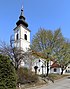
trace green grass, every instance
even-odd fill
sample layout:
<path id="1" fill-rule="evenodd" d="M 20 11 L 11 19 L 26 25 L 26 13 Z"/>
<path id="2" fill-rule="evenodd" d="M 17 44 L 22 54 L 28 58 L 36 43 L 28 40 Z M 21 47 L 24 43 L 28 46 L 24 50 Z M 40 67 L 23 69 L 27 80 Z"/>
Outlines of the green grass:
<path id="1" fill-rule="evenodd" d="M 64 77 L 69 76 L 69 75 L 62 74 L 64 75 L 56 74 L 49 74 L 49 77 L 55 80 L 57 80 Z"/>

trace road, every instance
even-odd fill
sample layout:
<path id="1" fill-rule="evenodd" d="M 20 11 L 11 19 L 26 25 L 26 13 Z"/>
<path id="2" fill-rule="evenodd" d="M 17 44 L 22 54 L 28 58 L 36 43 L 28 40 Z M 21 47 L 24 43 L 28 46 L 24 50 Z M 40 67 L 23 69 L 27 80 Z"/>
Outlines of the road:
<path id="1" fill-rule="evenodd" d="M 66 78 L 58 80 L 53 83 L 52 83 L 47 86 L 46 85 L 42 87 L 38 88 L 35 89 L 70 89 L 70 78 L 66 77 Z"/>
<path id="2" fill-rule="evenodd" d="M 55 81 L 54 83 L 50 83 L 50 84 L 39 87 L 28 88 L 31 89 L 70 89 L 70 76 L 69 78 L 67 77 L 64 78 L 60 79 Z"/>

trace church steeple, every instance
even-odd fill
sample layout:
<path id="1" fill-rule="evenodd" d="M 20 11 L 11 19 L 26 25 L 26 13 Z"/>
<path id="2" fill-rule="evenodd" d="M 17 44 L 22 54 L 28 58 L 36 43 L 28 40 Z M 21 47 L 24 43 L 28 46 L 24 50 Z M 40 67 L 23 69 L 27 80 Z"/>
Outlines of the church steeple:
<path id="1" fill-rule="evenodd" d="M 17 47 L 21 48 L 25 51 L 29 49 L 30 45 L 30 33 L 31 31 L 27 28 L 28 26 L 28 24 L 26 23 L 23 11 L 23 7 L 21 10 L 21 12 L 19 18 L 19 19 L 16 23 L 17 26 L 14 28 L 14 46 Z"/>
<path id="2" fill-rule="evenodd" d="M 22 7 L 21 12 L 19 18 L 19 19 L 16 24 L 18 26 L 21 24 L 26 27 L 28 27 L 28 25 L 26 21 L 25 23 L 25 18 L 23 14 L 23 9 Z"/>

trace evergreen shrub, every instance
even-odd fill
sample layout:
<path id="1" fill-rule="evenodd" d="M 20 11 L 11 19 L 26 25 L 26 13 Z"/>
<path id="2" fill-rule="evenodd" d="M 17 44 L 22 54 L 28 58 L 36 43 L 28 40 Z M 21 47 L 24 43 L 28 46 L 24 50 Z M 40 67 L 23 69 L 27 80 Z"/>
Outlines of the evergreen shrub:
<path id="1" fill-rule="evenodd" d="M 7 56 L 0 55 L 0 89 L 16 89 L 16 73 L 14 68 L 10 60 Z"/>

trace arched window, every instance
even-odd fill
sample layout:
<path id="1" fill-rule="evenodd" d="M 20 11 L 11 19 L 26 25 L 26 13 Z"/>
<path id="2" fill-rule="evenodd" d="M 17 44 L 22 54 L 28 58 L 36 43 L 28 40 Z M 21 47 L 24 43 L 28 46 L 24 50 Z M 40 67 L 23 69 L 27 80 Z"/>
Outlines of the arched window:
<path id="1" fill-rule="evenodd" d="M 24 34 L 24 39 L 27 40 L 27 36 L 28 35 Z"/>
<path id="2" fill-rule="evenodd" d="M 20 39 L 19 38 L 19 34 L 16 34 L 16 40 Z"/>
<path id="3" fill-rule="evenodd" d="M 54 68 L 54 72 L 57 72 L 57 70 L 58 69 Z"/>

